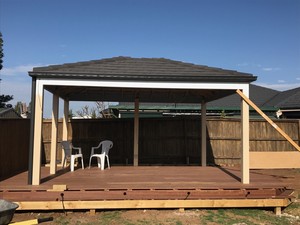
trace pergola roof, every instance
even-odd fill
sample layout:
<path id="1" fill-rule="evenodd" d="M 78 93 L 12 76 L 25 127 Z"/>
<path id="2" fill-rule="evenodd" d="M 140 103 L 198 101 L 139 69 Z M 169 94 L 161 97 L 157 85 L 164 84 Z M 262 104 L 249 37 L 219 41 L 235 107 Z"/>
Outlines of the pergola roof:
<path id="1" fill-rule="evenodd" d="M 113 58 L 50 66 L 33 68 L 29 75 L 36 78 L 62 80 L 68 81 L 77 80 L 88 81 L 141 82 L 167 82 L 176 84 L 193 83 L 240 83 L 247 84 L 256 80 L 256 76 L 231 70 L 227 70 L 177 61 L 161 58 L 143 58 L 115 57 Z M 45 89 L 53 93 L 57 94 L 62 98 L 72 101 L 132 101 L 138 96 L 141 102 L 171 102 L 198 103 L 204 100 L 208 102 L 234 93 L 234 90 L 220 90 L 220 88 L 213 89 L 209 88 L 200 90 L 188 88 L 173 88 L 172 85 L 167 88 L 158 88 L 132 87 L 83 86 L 73 86 L 66 81 L 65 85 L 45 85 Z"/>

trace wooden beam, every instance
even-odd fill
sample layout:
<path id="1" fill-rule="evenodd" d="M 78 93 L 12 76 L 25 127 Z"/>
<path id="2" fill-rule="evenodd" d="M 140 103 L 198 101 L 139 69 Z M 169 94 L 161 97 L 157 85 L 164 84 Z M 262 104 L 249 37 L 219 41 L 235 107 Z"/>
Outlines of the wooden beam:
<path id="1" fill-rule="evenodd" d="M 58 95 L 54 94 L 53 93 L 52 112 L 52 122 L 51 141 L 51 147 L 50 166 L 50 174 L 56 174 L 57 168 L 57 142 L 58 124 L 58 113 L 59 103 L 59 99 Z"/>
<path id="2" fill-rule="evenodd" d="M 242 145 L 242 150 L 241 175 L 242 173 L 241 182 L 244 184 L 249 184 L 250 182 L 250 176 L 249 157 L 249 152 L 250 148 L 249 141 L 249 107 L 246 102 L 242 99 L 241 104 L 241 108 L 242 136 L 242 141 L 241 139 Z M 244 90 L 247 95 L 248 95 L 248 90 Z"/>
<path id="3" fill-rule="evenodd" d="M 16 202 L 19 206 L 18 210 L 57 210 L 64 209 L 68 210 L 83 209 L 132 209 L 155 208 L 231 208 L 235 207 L 240 208 L 247 207 L 284 207 L 288 206 L 292 202 L 287 198 L 285 199 L 225 199 L 203 200 L 123 200 L 101 201 L 36 201 L 32 201 Z"/>
<path id="4" fill-rule="evenodd" d="M 36 77 L 32 77 L 31 94 L 31 105 L 32 109 L 31 109 L 30 128 L 30 135 L 29 150 L 28 169 L 28 185 L 32 185 L 33 170 L 33 166 L 34 140 L 34 131 L 35 115 L 36 93 Z"/>
<path id="5" fill-rule="evenodd" d="M 203 101 L 201 105 L 201 164 L 202 166 L 206 166 L 207 164 L 207 144 L 206 127 L 206 102 Z"/>
<path id="6" fill-rule="evenodd" d="M 265 114 L 246 96 L 239 90 L 236 90 L 236 91 L 247 103 L 249 105 L 253 108 L 269 123 L 287 140 L 289 142 L 299 151 L 300 151 L 300 148 L 298 144 L 294 141 L 279 127 Z"/>
<path id="7" fill-rule="evenodd" d="M 250 168 L 253 169 L 272 169 L 287 168 L 291 169 L 296 168 L 300 168 L 300 152 L 296 151 L 275 152 L 265 152 L 261 151 L 259 152 L 250 152 Z"/>
<path id="8" fill-rule="evenodd" d="M 64 113 L 63 118 L 62 135 L 62 140 L 68 140 L 68 128 L 69 106 L 69 102 L 68 100 L 64 100 Z M 62 164 L 65 156 L 64 153 L 64 151 L 62 151 L 61 167 L 62 166 L 63 166 Z"/>
<path id="9" fill-rule="evenodd" d="M 69 108 L 69 101 L 65 100 L 64 101 L 64 108 L 63 123 L 62 138 L 64 140 L 68 140 L 68 124 Z"/>
<path id="10" fill-rule="evenodd" d="M 139 99 L 138 96 L 135 100 L 135 104 L 134 119 L 134 149 L 133 162 L 134 166 L 138 166 L 138 162 L 139 144 Z"/>
<path id="11" fill-rule="evenodd" d="M 35 109 L 34 126 L 34 130 L 33 151 L 33 164 L 32 169 L 33 167 L 32 178 L 32 185 L 39 185 L 40 183 L 41 171 L 41 152 L 42 134 L 43 104 L 44 93 L 43 86 L 40 82 L 40 80 L 36 81 L 35 102 Z"/>

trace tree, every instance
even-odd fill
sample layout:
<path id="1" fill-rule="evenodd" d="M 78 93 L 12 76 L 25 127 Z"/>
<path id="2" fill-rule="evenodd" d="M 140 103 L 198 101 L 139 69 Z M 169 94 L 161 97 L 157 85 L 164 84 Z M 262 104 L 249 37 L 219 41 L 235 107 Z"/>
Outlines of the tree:
<path id="1" fill-rule="evenodd" d="M 89 118 L 93 119 L 98 118 L 110 118 L 115 117 L 106 110 L 109 108 L 109 103 L 101 102 L 102 101 L 98 101 L 96 102 L 95 103 L 96 107 L 90 107 L 87 105 L 81 108 L 80 110 L 76 111 L 76 114 L 81 117 L 84 118 Z"/>
<path id="2" fill-rule="evenodd" d="M 11 107 L 13 107 L 9 104 L 6 103 L 13 99 L 13 96 L 11 95 L 0 95 L 0 108 Z M 4 55 L 3 50 L 3 41 L 2 34 L 0 31 L 0 71 L 3 67 L 3 59 Z M 1 78 L 0 81 L 1 83 Z"/>
<path id="3" fill-rule="evenodd" d="M 11 96 L 9 95 L 0 95 L 0 108 L 9 108 L 13 107 L 9 104 L 5 104 L 14 98 L 13 97 L 11 94 Z"/>
<path id="4" fill-rule="evenodd" d="M 2 58 L 4 57 L 3 48 L 3 43 L 2 34 L 0 31 L 0 71 L 3 67 L 3 64 L 2 66 L 3 61 Z"/>
<path id="5" fill-rule="evenodd" d="M 87 105 L 85 105 L 85 106 L 80 109 L 81 110 L 76 111 L 77 115 L 83 118 L 94 118 L 92 117 L 96 118 L 96 114 L 95 109 L 94 107 L 91 108 Z"/>
<path id="6" fill-rule="evenodd" d="M 69 109 L 69 110 L 68 116 L 71 120 L 74 116 L 72 109 Z"/>

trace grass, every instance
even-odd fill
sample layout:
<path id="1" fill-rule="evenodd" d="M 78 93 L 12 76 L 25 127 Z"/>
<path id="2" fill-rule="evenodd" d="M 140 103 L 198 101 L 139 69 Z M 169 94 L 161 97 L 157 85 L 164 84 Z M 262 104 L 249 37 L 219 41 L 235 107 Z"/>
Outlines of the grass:
<path id="1" fill-rule="evenodd" d="M 264 224 L 265 225 L 281 225 L 283 224 L 300 225 L 300 203 L 294 203 L 285 209 L 281 217 L 274 214 L 273 209 L 268 210 L 264 209 L 206 209 L 186 210 L 183 212 L 178 212 L 178 210 L 133 210 L 129 211 L 123 210 L 115 210 L 98 212 L 94 215 L 85 212 L 64 214 L 54 215 L 55 220 L 53 224 L 66 225 L 99 225 L 97 224 L 106 225 L 171 225 L 200 224 L 207 225 L 231 225 L 235 224 L 258 225 Z"/>
<path id="2" fill-rule="evenodd" d="M 300 220 L 292 220 L 289 218 L 284 216 L 280 217 L 276 216 L 273 211 L 269 211 L 260 209 L 221 209 L 217 210 L 210 210 L 206 212 L 204 216 L 201 217 L 201 223 L 209 225 L 210 224 L 217 224 L 228 225 L 237 224 L 258 225 L 263 224 L 267 225 L 271 225 L 294 224 L 300 224 Z M 291 206 L 289 210 L 290 212 L 296 209 L 299 214 L 300 208 L 300 203 L 295 206 Z"/>

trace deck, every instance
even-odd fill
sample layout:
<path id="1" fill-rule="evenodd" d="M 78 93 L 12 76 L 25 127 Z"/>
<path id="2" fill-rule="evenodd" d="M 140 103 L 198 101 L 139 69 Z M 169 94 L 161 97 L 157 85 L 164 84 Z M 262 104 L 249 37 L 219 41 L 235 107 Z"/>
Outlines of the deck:
<path id="1" fill-rule="evenodd" d="M 273 176 L 260 174 L 254 171 L 250 172 L 250 184 L 241 184 L 240 179 L 240 170 L 236 168 L 206 167 L 192 166 L 141 166 L 137 167 L 127 166 L 114 166 L 109 169 L 102 171 L 95 167 L 84 169 L 76 169 L 73 173 L 66 169 L 60 169 L 56 175 L 49 175 L 49 168 L 43 166 L 41 175 L 42 179 L 41 185 L 37 186 L 27 185 L 27 171 L 0 182 L 0 198 L 16 202 L 20 205 L 19 210 L 94 209 L 119 208 L 179 208 L 244 207 L 286 207 L 293 199 L 293 191 L 277 178 Z"/>

